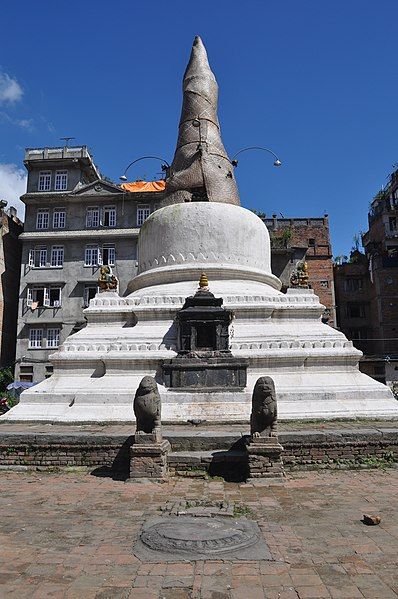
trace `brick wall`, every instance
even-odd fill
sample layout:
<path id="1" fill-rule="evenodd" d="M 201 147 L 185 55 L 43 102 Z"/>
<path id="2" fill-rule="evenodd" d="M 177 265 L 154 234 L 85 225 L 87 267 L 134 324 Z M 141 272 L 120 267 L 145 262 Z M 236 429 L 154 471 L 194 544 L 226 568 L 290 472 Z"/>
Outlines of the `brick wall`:
<path id="1" fill-rule="evenodd" d="M 332 256 L 328 216 L 320 218 L 267 218 L 263 219 L 270 233 L 271 241 L 271 256 L 273 273 L 281 279 L 284 287 L 288 287 L 290 283 L 290 277 L 298 262 L 305 259 L 308 264 L 309 283 L 319 297 L 321 302 L 326 308 L 325 316 L 329 317 L 328 323 L 335 327 L 335 305 Z"/>
<path id="2" fill-rule="evenodd" d="M 95 440 L 84 434 L 74 435 L 66 435 L 2 434 L 0 438 L 0 466 L 47 467 L 82 467 L 106 469 L 127 475 L 129 471 L 129 449 L 134 437 L 117 436 L 96 436 Z M 320 468 L 368 467 L 392 463 L 398 461 L 398 428 L 394 429 L 350 430 L 318 432 L 314 431 L 286 432 L 279 434 L 279 440 L 284 447 L 283 460 L 286 470 Z M 238 478 L 246 472 L 246 464 L 245 453 L 242 446 L 231 451 L 219 448 L 212 457 L 207 451 L 201 455 L 196 452 L 172 453 L 169 462 L 171 473 L 184 474 L 194 474 L 199 471 L 204 471 Z"/>

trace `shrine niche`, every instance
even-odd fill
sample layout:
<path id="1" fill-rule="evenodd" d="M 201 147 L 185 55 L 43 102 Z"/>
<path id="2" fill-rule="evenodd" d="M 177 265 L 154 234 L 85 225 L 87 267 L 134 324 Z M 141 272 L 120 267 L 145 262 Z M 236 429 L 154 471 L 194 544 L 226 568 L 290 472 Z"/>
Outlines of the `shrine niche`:
<path id="1" fill-rule="evenodd" d="M 163 368 L 164 382 L 167 387 L 208 389 L 209 388 L 244 388 L 246 384 L 246 378 L 247 360 L 234 358 L 229 348 L 229 326 L 232 320 L 232 311 L 224 308 L 222 298 L 217 298 L 210 292 L 206 275 L 202 273 L 199 283 L 199 288 L 195 295 L 186 298 L 183 308 L 176 313 L 179 346 L 177 357 L 163 362 Z"/>

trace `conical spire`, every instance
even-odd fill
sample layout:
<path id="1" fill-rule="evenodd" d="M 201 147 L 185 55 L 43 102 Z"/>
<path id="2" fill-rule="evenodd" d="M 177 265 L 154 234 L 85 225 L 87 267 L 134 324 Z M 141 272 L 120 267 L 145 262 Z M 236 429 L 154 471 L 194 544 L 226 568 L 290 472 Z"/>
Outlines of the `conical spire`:
<path id="1" fill-rule="evenodd" d="M 230 203 L 240 205 L 239 196 L 232 166 L 222 142 L 217 114 L 218 86 L 214 75 L 209 65 L 206 50 L 200 37 L 196 35 L 190 57 L 183 79 L 183 101 L 176 152 L 166 182 L 166 195 L 163 205 L 187 201 L 206 201 Z"/>

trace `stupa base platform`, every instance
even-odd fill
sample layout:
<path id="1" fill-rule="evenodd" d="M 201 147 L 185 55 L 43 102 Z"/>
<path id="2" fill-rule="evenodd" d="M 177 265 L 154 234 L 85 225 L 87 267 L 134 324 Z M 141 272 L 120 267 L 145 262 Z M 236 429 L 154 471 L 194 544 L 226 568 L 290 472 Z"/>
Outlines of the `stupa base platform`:
<path id="1" fill-rule="evenodd" d="M 394 399 L 388 387 L 377 382 L 353 368 L 351 372 L 310 372 L 298 374 L 286 373 L 271 374 L 276 386 L 278 402 L 278 421 L 311 420 L 398 418 L 398 401 Z M 133 404 L 134 392 L 128 393 L 126 389 L 136 390 L 142 375 L 125 374 L 121 376 L 106 375 L 99 380 L 80 376 L 66 378 L 64 387 L 62 377 L 52 377 L 57 392 L 52 395 L 50 387 L 47 392 L 40 392 L 40 386 L 31 388 L 23 393 L 23 401 L 1 417 L 0 421 L 17 422 L 42 422 L 75 424 L 82 423 L 134 423 Z M 162 423 L 167 424 L 188 423 L 193 420 L 208 423 L 248 423 L 250 418 L 252 395 L 251 391 L 256 379 L 262 374 L 252 372 L 249 376 L 247 391 L 185 391 L 169 390 L 158 384 L 162 402 Z"/>

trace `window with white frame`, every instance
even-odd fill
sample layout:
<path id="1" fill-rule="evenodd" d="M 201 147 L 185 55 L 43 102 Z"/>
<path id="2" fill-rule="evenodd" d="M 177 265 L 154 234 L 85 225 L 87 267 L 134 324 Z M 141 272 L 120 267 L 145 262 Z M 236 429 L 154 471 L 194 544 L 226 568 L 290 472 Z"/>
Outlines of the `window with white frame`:
<path id="1" fill-rule="evenodd" d="M 37 348 L 41 348 L 42 346 L 43 333 L 43 329 L 30 329 L 29 334 L 29 348 L 32 349 Z"/>
<path id="2" fill-rule="evenodd" d="M 53 228 L 59 229 L 64 228 L 65 228 L 66 222 L 66 212 L 64 208 L 56 208 L 58 209 L 54 209 L 53 216 Z"/>
<path id="3" fill-rule="evenodd" d="M 46 246 L 36 246 L 35 248 L 30 250 L 29 255 L 29 266 L 35 268 L 42 268 L 46 267 L 47 255 L 47 250 Z"/>
<path id="4" fill-rule="evenodd" d="M 49 191 L 51 188 L 51 171 L 41 171 L 39 174 L 38 187 L 38 191 Z"/>
<path id="5" fill-rule="evenodd" d="M 39 229 L 47 229 L 49 225 L 49 210 L 47 209 L 40 209 L 37 211 L 36 228 Z"/>
<path id="6" fill-rule="evenodd" d="M 105 265 L 114 266 L 115 264 L 116 257 L 115 252 L 115 248 L 114 244 L 104 244 L 102 248 L 102 264 Z"/>
<path id="7" fill-rule="evenodd" d="M 98 227 L 100 222 L 100 212 L 98 207 L 88 207 L 86 213 L 86 227 Z"/>
<path id="8" fill-rule="evenodd" d="M 66 170 L 62 170 L 64 171 L 56 171 L 55 178 L 55 190 L 59 191 L 63 190 L 67 190 L 67 179 L 68 175 Z"/>
<path id="9" fill-rule="evenodd" d="M 97 266 L 101 263 L 100 258 L 100 251 L 98 245 L 86 245 L 85 252 L 84 262 L 84 266 Z"/>
<path id="10" fill-rule="evenodd" d="M 59 245 L 54 245 L 56 246 L 52 246 L 51 255 L 51 267 L 58 267 L 58 268 L 63 266 L 64 256 L 64 247 Z"/>
<path id="11" fill-rule="evenodd" d="M 60 334 L 60 329 L 58 328 L 50 328 L 48 329 L 47 330 L 47 347 L 50 348 L 56 348 L 59 346 Z"/>
<path id="12" fill-rule="evenodd" d="M 149 217 L 150 213 L 150 207 L 148 206 L 139 206 L 137 209 L 137 226 L 141 226 L 145 220 Z"/>
<path id="13" fill-rule="evenodd" d="M 88 307 L 91 299 L 93 299 L 98 291 L 98 286 L 96 285 L 86 285 L 84 289 L 83 301 L 84 307 Z"/>
<path id="14" fill-rule="evenodd" d="M 103 226 L 110 227 L 115 227 L 116 225 L 116 206 L 105 206 L 103 209 L 103 217 L 102 221 Z"/>
<path id="15" fill-rule="evenodd" d="M 52 286 L 48 287 L 42 286 L 33 286 L 27 288 L 27 305 L 34 309 L 38 307 L 50 307 L 57 308 L 61 307 L 61 287 L 57 286 Z"/>

